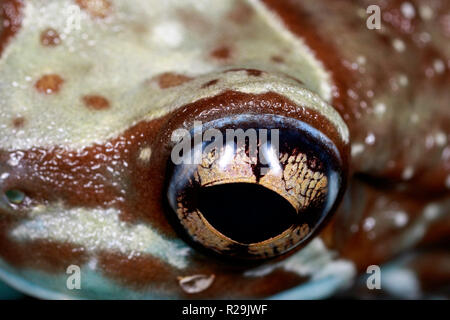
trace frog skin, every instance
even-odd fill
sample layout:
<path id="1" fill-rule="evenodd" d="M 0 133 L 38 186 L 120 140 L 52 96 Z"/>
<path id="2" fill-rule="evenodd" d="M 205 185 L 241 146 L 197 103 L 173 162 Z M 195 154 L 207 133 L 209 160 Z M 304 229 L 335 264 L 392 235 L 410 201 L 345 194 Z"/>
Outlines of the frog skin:
<path id="1" fill-rule="evenodd" d="M 0 278 L 18 291 L 40 298 L 102 298 L 137 299 L 212 298 L 325 298 L 345 291 L 349 296 L 371 296 L 375 293 L 403 297 L 448 297 L 450 274 L 449 236 L 450 226 L 450 72 L 450 2 L 442 0 L 387 1 L 285 0 L 240 1 L 168 0 L 0 0 Z M 251 246 L 235 242 L 214 232 L 183 203 L 178 203 L 179 215 L 167 208 L 167 186 L 171 171 L 175 179 L 182 179 L 168 163 L 174 142 L 170 138 L 175 129 L 192 129 L 195 121 L 224 125 L 229 119 L 266 124 L 277 119 L 282 128 L 301 123 L 313 148 L 328 149 L 330 165 L 336 166 L 335 177 L 325 175 L 324 188 L 312 190 L 332 200 L 323 217 L 311 209 L 309 213 L 317 221 L 296 235 L 289 232 L 290 245 L 274 239 Z M 314 195 L 302 199 L 296 190 L 303 180 L 294 180 L 291 192 L 265 177 L 225 172 L 227 181 L 262 185 L 304 208 L 312 206 Z M 382 290 L 365 290 L 365 269 L 371 265 L 382 265 Z M 381 10 L 381 30 L 367 28 L 368 6 L 377 4 Z M 73 265 L 81 267 L 81 290 L 67 288 L 68 267 Z M 305 166 L 315 178 L 317 172 L 309 155 L 307 161 L 289 165 Z M 210 177 L 207 169 L 200 178 Z M 250 204 L 262 199 L 248 198 Z"/>

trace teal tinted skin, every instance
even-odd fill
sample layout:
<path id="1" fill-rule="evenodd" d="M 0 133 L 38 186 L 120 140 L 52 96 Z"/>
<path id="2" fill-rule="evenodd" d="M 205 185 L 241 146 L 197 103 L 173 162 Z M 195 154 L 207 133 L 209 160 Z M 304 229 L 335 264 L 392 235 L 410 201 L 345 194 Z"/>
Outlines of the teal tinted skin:
<path id="1" fill-rule="evenodd" d="M 3 300 L 12 300 L 19 299 L 24 297 L 24 295 L 18 291 L 13 289 L 2 282 L 0 282 L 0 299 Z"/>

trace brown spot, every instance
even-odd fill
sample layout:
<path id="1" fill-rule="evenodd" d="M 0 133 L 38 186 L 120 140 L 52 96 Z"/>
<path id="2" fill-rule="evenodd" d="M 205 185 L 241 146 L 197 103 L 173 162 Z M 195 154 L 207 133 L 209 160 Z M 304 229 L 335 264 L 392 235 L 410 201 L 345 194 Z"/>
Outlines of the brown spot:
<path id="1" fill-rule="evenodd" d="M 2 25 L 0 29 L 0 56 L 7 44 L 10 40 L 17 32 L 21 26 L 22 16 L 23 0 L 4 0 L 0 2 L 0 21 Z"/>
<path id="2" fill-rule="evenodd" d="M 107 17 L 111 12 L 111 3 L 107 0 L 76 0 L 76 2 L 82 9 L 87 11 L 92 17 L 102 19 Z"/>
<path id="3" fill-rule="evenodd" d="M 231 50 L 229 47 L 225 46 L 220 46 L 212 51 L 210 56 L 216 59 L 222 60 L 230 58 L 231 54 Z"/>
<path id="4" fill-rule="evenodd" d="M 20 117 L 13 119 L 13 123 L 12 121 L 14 127 L 17 128 L 22 128 L 24 126 L 25 122 L 25 118 L 21 117 Z"/>
<path id="5" fill-rule="evenodd" d="M 271 59 L 273 62 L 278 63 L 284 63 L 284 58 L 280 56 L 276 55 L 274 56 L 272 56 Z"/>
<path id="6" fill-rule="evenodd" d="M 59 75 L 55 74 L 49 74 L 42 76 L 35 84 L 35 88 L 41 93 L 49 95 L 52 94 L 58 93 L 64 81 Z"/>
<path id="7" fill-rule="evenodd" d="M 168 72 L 164 73 L 157 76 L 157 80 L 160 88 L 163 89 L 178 86 L 184 83 L 192 80 L 192 78 L 185 75 Z"/>
<path id="8" fill-rule="evenodd" d="M 98 95 L 87 95 L 82 98 L 83 102 L 86 106 L 87 107 L 94 110 L 104 110 L 109 108 L 110 104 L 108 100 L 102 96 Z"/>
<path id="9" fill-rule="evenodd" d="M 51 28 L 49 28 L 41 32 L 40 39 L 40 41 L 43 46 L 53 47 L 59 45 L 61 42 L 61 40 L 57 31 Z"/>
<path id="10" fill-rule="evenodd" d="M 229 13 L 228 15 L 229 19 L 237 23 L 237 24 L 241 24 L 248 23 L 252 16 L 254 11 L 253 10 L 248 4 L 242 2 L 238 2 Z"/>
<path id="11" fill-rule="evenodd" d="M 212 80 L 211 80 L 205 83 L 200 87 L 203 88 L 204 88 L 217 84 L 219 80 L 218 79 L 214 79 Z"/>

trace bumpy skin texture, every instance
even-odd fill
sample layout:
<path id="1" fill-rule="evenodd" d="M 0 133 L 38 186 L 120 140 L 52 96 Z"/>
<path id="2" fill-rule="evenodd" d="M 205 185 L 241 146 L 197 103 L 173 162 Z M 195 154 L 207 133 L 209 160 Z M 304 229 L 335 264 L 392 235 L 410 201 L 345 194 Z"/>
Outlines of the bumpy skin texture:
<path id="1" fill-rule="evenodd" d="M 22 190 L 27 197 L 19 204 L 9 203 L 4 196 L 0 202 L 0 277 L 19 290 L 41 297 L 102 298 L 254 298 L 269 297 L 318 298 L 328 296 L 349 285 L 370 265 L 387 263 L 401 253 L 428 245 L 447 242 L 450 229 L 450 89 L 450 4 L 445 0 L 385 1 L 279 1 L 186 1 L 110 0 L 34 0 L 0 0 L 0 191 Z M 259 265 L 223 264 L 193 249 L 180 239 L 168 221 L 163 209 L 165 166 L 171 150 L 170 134 L 175 128 L 190 127 L 194 120 L 205 121 L 239 113 L 282 114 L 304 121 L 327 135 L 339 150 L 350 170 L 348 187 L 340 207 L 327 227 L 311 243 L 288 256 Z M 414 298 L 435 290 L 449 281 L 449 251 L 429 251 L 397 267 L 414 287 Z M 82 290 L 67 290 L 65 269 L 72 264 L 82 268 Z M 368 30 L 366 8 L 374 3 L 381 7 L 382 30 Z"/>

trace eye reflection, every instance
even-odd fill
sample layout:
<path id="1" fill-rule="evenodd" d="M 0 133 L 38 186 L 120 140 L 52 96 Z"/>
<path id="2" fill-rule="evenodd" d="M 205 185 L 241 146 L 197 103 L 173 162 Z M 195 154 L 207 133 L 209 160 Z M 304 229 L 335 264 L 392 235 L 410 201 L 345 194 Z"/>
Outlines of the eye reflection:
<path id="1" fill-rule="evenodd" d="M 227 256 L 248 259 L 256 259 L 273 257 L 287 252 L 305 243 L 316 231 L 330 212 L 337 199 L 342 183 L 341 161 L 337 149 L 327 137 L 317 130 L 299 120 L 273 115 L 240 115 L 210 122 L 203 125 L 203 131 L 213 128 L 222 135 L 215 134 L 213 139 L 195 144 L 193 140 L 189 143 L 194 149 L 201 150 L 201 156 L 198 163 L 186 161 L 180 164 L 170 166 L 167 194 L 170 206 L 189 241 L 199 244 L 211 251 Z M 230 137 L 231 131 L 236 135 Z"/>

